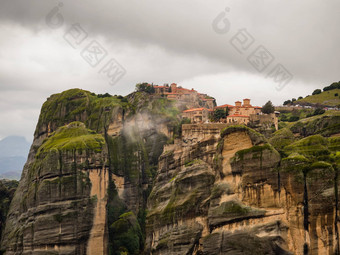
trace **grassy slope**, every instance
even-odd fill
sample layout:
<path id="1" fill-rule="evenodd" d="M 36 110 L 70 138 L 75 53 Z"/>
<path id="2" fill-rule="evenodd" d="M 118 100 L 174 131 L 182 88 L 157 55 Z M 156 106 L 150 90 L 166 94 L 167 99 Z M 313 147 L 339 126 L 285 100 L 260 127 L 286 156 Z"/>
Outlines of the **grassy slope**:
<path id="1" fill-rule="evenodd" d="M 326 91 L 321 93 L 321 94 L 309 96 L 303 99 L 296 101 L 298 102 L 302 102 L 316 104 L 321 104 L 325 105 L 334 106 L 340 105 L 340 89 L 333 89 L 335 90 Z M 335 96 L 336 93 L 338 93 L 338 96 Z"/>

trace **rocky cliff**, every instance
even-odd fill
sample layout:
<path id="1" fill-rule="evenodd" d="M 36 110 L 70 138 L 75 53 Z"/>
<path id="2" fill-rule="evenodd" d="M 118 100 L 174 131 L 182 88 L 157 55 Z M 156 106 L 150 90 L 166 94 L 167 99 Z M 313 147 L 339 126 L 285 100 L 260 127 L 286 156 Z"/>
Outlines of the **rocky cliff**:
<path id="1" fill-rule="evenodd" d="M 260 134 L 241 125 L 224 128 L 219 139 L 214 136 L 189 144 L 184 137 L 181 143 L 166 147 L 160 158 L 159 170 L 154 187 L 148 199 L 148 205 L 146 250 L 148 254 L 337 254 L 339 249 L 338 230 L 338 197 L 339 139 L 314 136 L 295 141 L 292 131 L 281 131 L 274 135 L 271 141 L 277 146 L 277 150 Z"/>
<path id="2" fill-rule="evenodd" d="M 125 251 L 131 254 L 141 251 L 144 247 L 146 200 L 150 192 L 153 178 L 156 172 L 159 157 L 170 136 L 178 135 L 179 127 L 178 111 L 174 103 L 162 98 L 154 99 L 143 92 L 133 93 L 127 97 L 104 95 L 98 95 L 78 89 L 72 89 L 59 94 L 52 95 L 43 105 L 28 158 L 17 190 L 12 201 L 2 239 L 2 248 L 6 250 L 6 254 L 118 254 Z M 127 221 L 131 228 L 122 226 Z"/>
<path id="3" fill-rule="evenodd" d="M 126 97 L 94 94 L 84 90 L 74 89 L 50 96 L 42 108 L 31 149 L 18 187 L 11 204 L 3 233 L 1 245 L 7 254 L 254 254 L 337 254 L 339 250 L 338 219 L 339 215 L 338 182 L 340 139 L 336 116 L 326 116 L 319 120 L 312 118 L 305 123 L 298 123 L 275 132 L 269 140 L 259 133 L 245 126 L 205 125 L 181 125 L 179 104 L 160 97 L 156 98 L 141 92 L 133 93 Z"/>

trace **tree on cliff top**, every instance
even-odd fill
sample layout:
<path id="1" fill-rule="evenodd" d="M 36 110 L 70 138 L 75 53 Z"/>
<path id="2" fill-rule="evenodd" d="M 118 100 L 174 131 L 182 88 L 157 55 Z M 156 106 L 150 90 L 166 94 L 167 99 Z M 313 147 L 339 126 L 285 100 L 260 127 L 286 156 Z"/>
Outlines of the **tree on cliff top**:
<path id="1" fill-rule="evenodd" d="M 271 101 L 268 101 L 262 108 L 262 112 L 266 114 L 274 113 L 275 108 L 274 107 Z"/>
<path id="2" fill-rule="evenodd" d="M 137 84 L 136 85 L 136 91 L 141 92 L 145 92 L 151 94 L 155 93 L 155 89 L 153 85 L 149 85 L 148 83 L 139 83 Z"/>
<path id="3" fill-rule="evenodd" d="M 226 117 L 226 111 L 223 109 L 216 109 L 213 114 L 213 120 L 215 121 L 219 121 L 221 119 L 225 119 Z"/>

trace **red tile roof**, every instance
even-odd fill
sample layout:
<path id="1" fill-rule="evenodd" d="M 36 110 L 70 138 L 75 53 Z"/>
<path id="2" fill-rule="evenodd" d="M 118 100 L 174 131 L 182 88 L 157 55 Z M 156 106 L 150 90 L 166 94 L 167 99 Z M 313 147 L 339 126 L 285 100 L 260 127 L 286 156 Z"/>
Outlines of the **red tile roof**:
<path id="1" fill-rule="evenodd" d="M 235 106 L 227 104 L 223 104 L 225 105 L 216 106 L 215 108 L 227 108 L 225 107 L 231 108 L 235 107 Z"/>
<path id="2" fill-rule="evenodd" d="M 196 92 L 196 90 L 193 90 L 192 88 L 192 90 L 184 88 L 178 88 L 175 90 L 181 90 L 191 92 Z"/>

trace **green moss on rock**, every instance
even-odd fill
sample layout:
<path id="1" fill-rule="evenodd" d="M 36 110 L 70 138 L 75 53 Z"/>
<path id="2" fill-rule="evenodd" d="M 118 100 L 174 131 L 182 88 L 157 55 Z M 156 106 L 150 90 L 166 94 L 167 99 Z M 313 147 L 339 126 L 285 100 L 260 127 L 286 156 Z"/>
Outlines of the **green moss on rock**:
<path id="1" fill-rule="evenodd" d="M 80 122 L 73 122 L 68 125 L 62 127 L 57 130 L 51 137 L 46 140 L 38 150 L 37 157 L 43 152 L 47 152 L 52 150 L 63 151 L 73 151 L 90 150 L 96 152 L 100 152 L 102 149 L 105 142 L 103 136 L 92 131 L 86 128 L 84 124 Z"/>
<path id="2" fill-rule="evenodd" d="M 290 145 L 285 147 L 284 150 L 288 155 L 293 153 L 297 153 L 302 155 L 306 157 L 313 157 L 323 155 L 327 155 L 329 154 L 328 145 L 328 140 L 320 135 L 313 135 L 300 140 Z"/>
<path id="3" fill-rule="evenodd" d="M 136 217 L 132 212 L 128 212 L 121 215 L 118 220 L 113 223 L 110 227 L 110 235 L 112 235 L 110 239 L 114 241 L 109 254 L 118 255 L 123 254 L 120 252 L 129 252 L 126 254 L 138 254 L 143 247 L 143 238 L 140 226 Z"/>
<path id="4" fill-rule="evenodd" d="M 131 106 L 126 99 L 126 98 L 118 96 L 105 96 L 97 95 L 88 91 L 79 89 L 72 89 L 56 94 L 49 97 L 42 107 L 35 135 L 46 132 L 50 129 L 53 131 L 62 126 L 74 121 L 81 121 L 85 123 L 87 127 L 98 132 L 103 132 L 105 127 L 116 109 L 118 108 L 130 110 Z"/>
<path id="5" fill-rule="evenodd" d="M 267 141 L 267 139 L 263 135 L 248 127 L 243 125 L 235 125 L 224 128 L 221 132 L 221 137 L 223 138 L 227 135 L 236 132 L 247 132 L 253 144 L 254 145 L 258 145 L 262 143 L 266 143 Z"/>
<path id="6" fill-rule="evenodd" d="M 329 136 L 331 135 L 340 133 L 340 112 L 336 111 L 328 111 L 322 115 L 320 115 L 300 120 L 290 127 L 290 130 L 294 133 L 298 133 L 303 136 L 307 136 L 316 134 L 320 134 L 324 136 Z"/>
<path id="7" fill-rule="evenodd" d="M 247 206 L 246 206 L 242 204 L 238 201 L 231 200 L 231 201 L 224 202 L 218 206 L 214 208 L 210 208 L 209 211 L 208 216 L 209 220 L 209 224 L 211 228 L 221 225 L 223 225 L 226 223 L 236 221 L 242 219 L 251 218 L 261 216 L 265 214 L 265 210 L 261 210 Z"/>
<path id="8" fill-rule="evenodd" d="M 246 154 L 252 154 L 252 158 L 255 159 L 261 159 L 262 157 L 263 151 L 268 150 L 279 156 L 279 154 L 269 143 L 262 145 L 257 145 L 247 149 L 241 150 L 236 152 L 234 157 L 232 160 L 232 161 L 236 161 L 243 160 Z"/>
<path id="9" fill-rule="evenodd" d="M 328 139 L 329 143 L 329 144 L 328 148 L 332 151 L 335 152 L 339 152 L 340 150 L 340 137 L 332 137 Z"/>
<path id="10" fill-rule="evenodd" d="M 284 147 L 289 145 L 295 141 L 295 139 L 294 135 L 291 130 L 287 128 L 283 128 L 283 129 L 276 131 L 270 139 L 269 142 L 273 145 L 275 149 L 281 151 Z"/>

